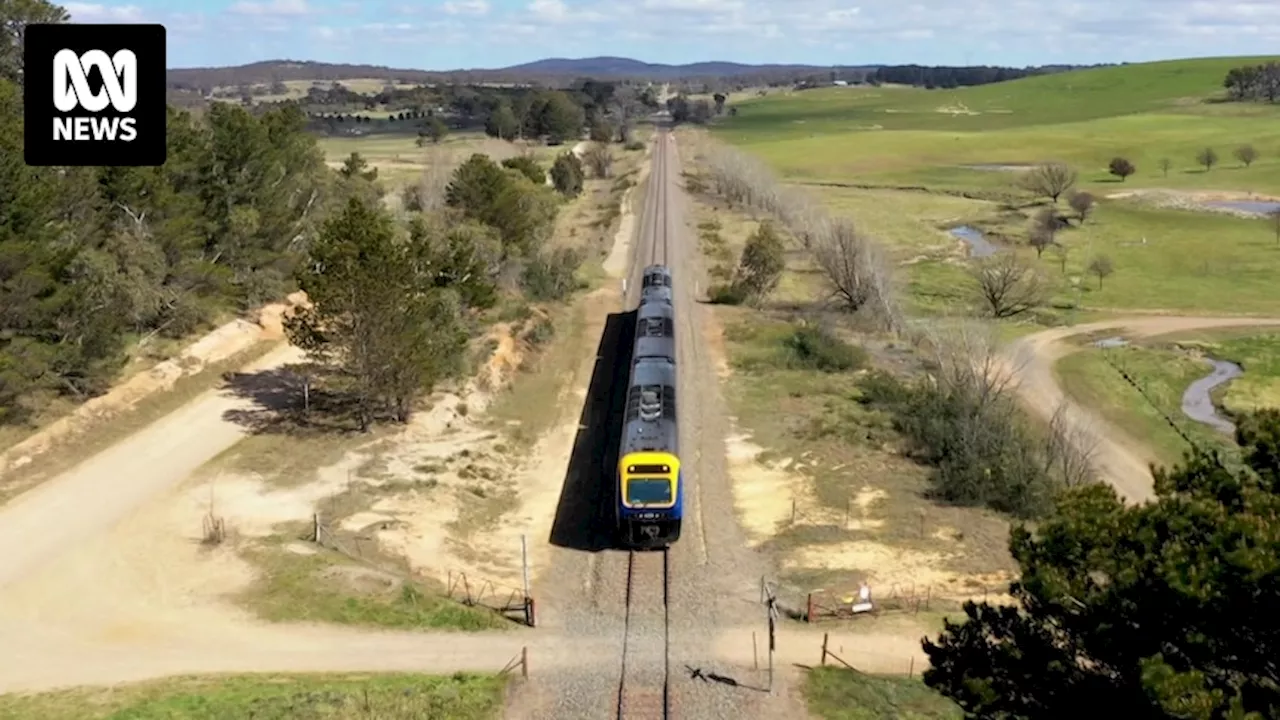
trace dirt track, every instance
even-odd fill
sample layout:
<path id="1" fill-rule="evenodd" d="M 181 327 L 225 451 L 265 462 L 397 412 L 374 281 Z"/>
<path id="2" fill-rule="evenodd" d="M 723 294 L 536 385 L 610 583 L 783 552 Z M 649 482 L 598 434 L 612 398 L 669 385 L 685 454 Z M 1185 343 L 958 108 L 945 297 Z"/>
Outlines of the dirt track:
<path id="1" fill-rule="evenodd" d="M 1154 457 L 1139 438 L 1135 438 L 1122 428 L 1112 426 L 1094 412 L 1070 400 L 1059 386 L 1053 373 L 1054 364 L 1074 349 L 1066 342 L 1069 338 L 1109 330 L 1124 330 L 1127 337 L 1147 337 L 1190 331 L 1220 328 L 1280 325 L 1278 318 L 1142 315 L 1052 329 L 1021 338 L 1010 345 L 1004 352 L 1008 367 L 1016 371 L 1019 381 L 1019 392 L 1029 408 L 1047 421 L 1060 405 L 1066 401 L 1068 422 L 1088 429 L 1099 440 L 1096 461 L 1100 474 L 1131 502 L 1142 502 L 1153 498 L 1152 479 L 1149 469 Z"/>

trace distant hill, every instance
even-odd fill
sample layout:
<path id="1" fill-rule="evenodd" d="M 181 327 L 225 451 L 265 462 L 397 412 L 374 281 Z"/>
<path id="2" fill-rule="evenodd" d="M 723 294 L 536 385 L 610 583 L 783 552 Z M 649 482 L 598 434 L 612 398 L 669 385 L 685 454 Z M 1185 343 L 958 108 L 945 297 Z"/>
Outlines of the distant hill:
<path id="1" fill-rule="evenodd" d="M 168 83 L 172 89 L 195 89 L 271 83 L 277 81 L 333 81 L 370 78 L 412 84 L 438 82 L 488 83 L 562 82 L 582 77 L 618 79 L 639 78 L 661 81 L 715 77 L 736 77 L 757 76 L 764 79 L 828 73 L 832 71 L 864 72 L 880 66 L 753 65 L 729 62 L 704 62 L 681 65 L 648 63 L 628 58 L 595 57 L 582 59 L 552 58 L 504 68 L 431 71 L 368 65 L 354 65 L 284 60 L 273 60 L 232 67 L 176 68 L 167 71 Z"/>
<path id="2" fill-rule="evenodd" d="M 595 57 L 581 59 L 553 58 L 545 59 L 501 69 L 493 72 L 524 73 L 548 75 L 589 76 L 598 78 L 615 77 L 642 77 L 654 79 L 665 79 L 707 77 L 731 77 L 764 73 L 823 73 L 835 70 L 870 70 L 880 67 L 876 65 L 858 66 L 827 66 L 780 64 L 764 64 L 756 65 L 719 61 L 714 61 L 677 65 L 644 62 L 628 58 L 612 57 Z"/>

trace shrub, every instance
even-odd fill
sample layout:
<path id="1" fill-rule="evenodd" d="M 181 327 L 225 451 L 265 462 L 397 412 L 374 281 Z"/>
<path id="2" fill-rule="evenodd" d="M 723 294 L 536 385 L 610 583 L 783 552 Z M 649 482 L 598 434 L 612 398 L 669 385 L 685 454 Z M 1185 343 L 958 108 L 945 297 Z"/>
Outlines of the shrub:
<path id="1" fill-rule="evenodd" d="M 645 143 L 638 140 L 629 140 L 624 145 L 624 149 L 628 151 L 642 151 L 645 147 Z"/>
<path id="2" fill-rule="evenodd" d="M 729 305 L 739 305 L 746 301 L 746 293 L 742 286 L 736 283 L 720 283 L 712 286 L 709 291 L 709 300 L 712 304 Z"/>
<path id="3" fill-rule="evenodd" d="M 553 251 L 539 253 L 527 262 L 521 275 L 521 284 L 530 299 L 536 301 L 562 300 L 581 286 L 576 276 L 576 271 L 584 258 L 574 249 L 561 248 Z"/>
<path id="4" fill-rule="evenodd" d="M 502 167 L 518 171 L 536 185 L 544 185 L 546 181 L 546 173 L 533 157 L 527 156 L 516 156 L 502 161 Z"/>
<path id="5" fill-rule="evenodd" d="M 555 189 L 562 194 L 570 197 L 574 197 L 581 193 L 585 182 L 585 172 L 581 162 L 573 152 L 566 152 L 558 156 L 553 165 L 550 173 Z"/>
<path id="6" fill-rule="evenodd" d="M 844 341 L 825 328 L 818 325 L 804 324 L 797 327 L 784 343 L 788 356 L 788 363 L 791 367 L 829 372 L 842 372 L 860 369 L 866 366 L 868 359 L 865 350 Z"/>

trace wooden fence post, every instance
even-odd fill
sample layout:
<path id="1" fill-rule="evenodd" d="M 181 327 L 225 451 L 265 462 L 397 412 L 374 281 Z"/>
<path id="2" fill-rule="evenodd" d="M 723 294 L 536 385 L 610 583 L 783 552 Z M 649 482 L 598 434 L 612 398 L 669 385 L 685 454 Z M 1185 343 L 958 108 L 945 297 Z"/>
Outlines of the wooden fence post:
<path id="1" fill-rule="evenodd" d="M 755 631 L 752 632 L 753 656 L 753 665 L 755 670 L 758 671 L 759 670 L 757 642 L 757 637 Z"/>
<path id="2" fill-rule="evenodd" d="M 526 680 L 528 679 L 528 671 L 527 646 L 522 646 L 521 658 L 522 678 Z"/>
<path id="3" fill-rule="evenodd" d="M 822 654 L 821 665 L 825 666 L 825 664 L 828 652 L 828 646 L 829 634 L 824 632 L 822 647 Z"/>
<path id="4" fill-rule="evenodd" d="M 814 607 L 813 594 L 811 591 L 807 596 L 805 619 L 805 623 L 812 623 L 813 619 Z"/>
<path id="5" fill-rule="evenodd" d="M 910 659 L 909 667 L 908 678 L 912 678 L 914 674 L 914 655 Z"/>
<path id="6" fill-rule="evenodd" d="M 526 614 L 526 621 L 529 627 L 536 627 L 536 608 L 534 599 L 531 597 L 527 597 L 525 610 Z"/>

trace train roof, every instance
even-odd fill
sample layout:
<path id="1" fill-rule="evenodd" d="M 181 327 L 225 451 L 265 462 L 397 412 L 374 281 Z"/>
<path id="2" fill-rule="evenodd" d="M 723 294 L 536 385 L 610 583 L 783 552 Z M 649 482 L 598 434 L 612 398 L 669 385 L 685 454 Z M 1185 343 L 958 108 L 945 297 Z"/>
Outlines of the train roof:
<path id="1" fill-rule="evenodd" d="M 678 441 L 676 415 L 676 372 L 673 364 L 659 360 L 643 360 L 634 365 L 627 397 L 626 420 L 623 433 L 622 452 L 658 451 L 676 453 Z"/>
<path id="2" fill-rule="evenodd" d="M 674 312 L 672 306 L 665 303 L 642 303 L 639 308 L 638 313 L 638 320 L 650 318 L 665 318 L 674 319 Z"/>

